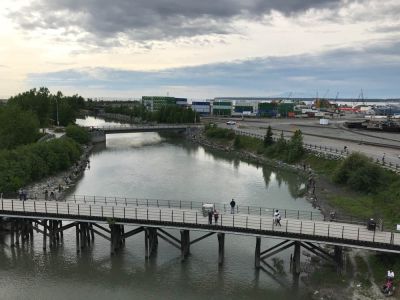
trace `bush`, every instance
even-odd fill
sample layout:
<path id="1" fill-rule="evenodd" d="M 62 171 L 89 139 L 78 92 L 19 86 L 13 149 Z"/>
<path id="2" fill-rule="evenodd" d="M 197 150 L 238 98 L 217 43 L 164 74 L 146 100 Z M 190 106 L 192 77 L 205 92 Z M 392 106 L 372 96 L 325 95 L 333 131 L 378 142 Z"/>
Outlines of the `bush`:
<path id="1" fill-rule="evenodd" d="M 66 135 L 71 138 L 77 142 L 81 144 L 87 144 L 90 140 L 90 136 L 88 130 L 82 127 L 75 125 L 68 125 L 66 128 Z"/>
<path id="2" fill-rule="evenodd" d="M 364 155 L 359 153 L 353 153 L 342 162 L 335 171 L 333 177 L 333 181 L 340 184 L 344 184 L 357 191 L 365 192 L 369 193 L 371 192 L 375 192 L 383 186 L 381 185 L 385 185 L 385 175 L 382 168 L 374 164 L 373 161 Z"/>
<path id="3" fill-rule="evenodd" d="M 205 129 L 206 136 L 210 138 L 217 138 L 222 139 L 233 140 L 235 137 L 236 136 L 234 131 L 230 129 L 219 128 L 214 125 L 215 126 L 207 125 Z"/>

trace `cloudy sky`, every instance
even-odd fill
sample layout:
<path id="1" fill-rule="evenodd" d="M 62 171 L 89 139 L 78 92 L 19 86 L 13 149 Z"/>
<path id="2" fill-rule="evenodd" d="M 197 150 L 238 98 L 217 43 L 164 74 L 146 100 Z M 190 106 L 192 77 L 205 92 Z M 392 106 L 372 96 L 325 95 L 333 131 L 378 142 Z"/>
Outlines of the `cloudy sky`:
<path id="1" fill-rule="evenodd" d="M 348 0 L 84 0 L 0 0 L 0 98 L 4 98 L 33 87 L 47 86 L 52 91 L 60 90 L 65 94 L 78 93 L 87 97 L 139 97 L 143 95 L 170 95 L 197 98 L 224 96 L 284 96 L 305 97 L 322 96 L 357 97 L 363 88 L 365 98 L 384 97 L 400 97 L 400 0 L 352 1 Z"/>

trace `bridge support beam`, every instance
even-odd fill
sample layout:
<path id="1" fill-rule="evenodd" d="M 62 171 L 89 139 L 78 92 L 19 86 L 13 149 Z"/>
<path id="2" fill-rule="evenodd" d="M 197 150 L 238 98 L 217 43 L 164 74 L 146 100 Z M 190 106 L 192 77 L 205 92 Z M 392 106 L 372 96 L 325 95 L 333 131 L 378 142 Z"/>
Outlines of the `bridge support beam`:
<path id="1" fill-rule="evenodd" d="M 182 230 L 180 231 L 181 237 L 181 260 L 183 261 L 189 256 L 190 252 L 190 231 L 188 230 Z"/>
<path id="2" fill-rule="evenodd" d="M 219 266 L 222 266 L 224 261 L 224 250 L 225 238 L 225 234 L 223 233 L 219 233 L 217 234 L 218 240 L 218 262 Z"/>

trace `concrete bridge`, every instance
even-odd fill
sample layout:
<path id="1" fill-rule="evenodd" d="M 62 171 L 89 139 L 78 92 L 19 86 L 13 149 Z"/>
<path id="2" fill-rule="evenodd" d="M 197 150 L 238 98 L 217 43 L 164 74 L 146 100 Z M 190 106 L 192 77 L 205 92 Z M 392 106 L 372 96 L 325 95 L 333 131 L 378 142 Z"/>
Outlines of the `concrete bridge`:
<path id="1" fill-rule="evenodd" d="M 47 249 L 47 238 L 51 248 L 58 247 L 62 240 L 64 231 L 74 228 L 76 233 L 76 249 L 78 253 L 91 246 L 96 235 L 110 241 L 112 255 L 123 247 L 127 238 L 140 233 L 144 233 L 146 259 L 149 259 L 156 254 L 159 238 L 163 240 L 180 251 L 181 259 L 186 260 L 190 253 L 190 248 L 196 243 L 216 234 L 218 243 L 218 263 L 222 266 L 224 259 L 225 235 L 230 234 L 251 236 L 255 238 L 255 267 L 270 273 L 271 266 L 267 259 L 290 247 L 294 248 L 291 263 L 293 274 L 297 276 L 300 272 L 301 248 L 335 264 L 340 269 L 343 265 L 343 247 L 364 249 L 382 252 L 400 253 L 400 233 L 392 231 L 369 231 L 364 223 L 328 222 L 319 213 L 303 211 L 281 210 L 282 219 L 280 227 L 274 224 L 272 213 L 275 209 L 259 208 L 247 206 L 236 207 L 234 215 L 222 205 L 217 205 L 220 215 L 217 223 L 209 224 L 208 218 L 201 211 L 202 203 L 167 200 L 156 200 L 97 197 L 71 197 L 63 202 L 38 200 L 20 201 L 16 199 L 1 199 L 0 217 L 5 217 L 11 236 L 11 246 L 32 242 L 34 230 L 43 236 L 43 250 Z M 261 249 L 262 239 L 272 239 L 277 241 L 276 245 L 265 250 Z M 190 238 L 190 231 L 205 232 L 201 237 L 194 239 Z M 333 252 L 320 246 L 320 244 L 331 245 Z M 170 233 L 170 230 L 178 230 L 180 238 Z"/>
<path id="2" fill-rule="evenodd" d="M 94 127 L 88 127 L 89 130 L 92 136 L 92 142 L 105 142 L 107 134 L 128 133 L 143 132 L 166 132 L 170 131 L 187 133 L 189 134 L 203 127 L 203 125 L 189 124 L 159 124 L 155 125 L 141 124 L 136 125 L 129 124 L 125 125 L 114 126 Z"/>

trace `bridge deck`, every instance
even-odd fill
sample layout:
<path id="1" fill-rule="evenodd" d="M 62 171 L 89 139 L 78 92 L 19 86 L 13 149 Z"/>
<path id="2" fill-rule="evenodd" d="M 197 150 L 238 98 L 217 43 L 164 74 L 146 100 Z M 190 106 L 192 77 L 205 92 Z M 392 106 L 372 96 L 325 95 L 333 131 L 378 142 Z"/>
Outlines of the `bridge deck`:
<path id="1" fill-rule="evenodd" d="M 218 224 L 208 224 L 208 217 L 204 217 L 200 210 L 188 209 L 165 208 L 138 206 L 121 206 L 109 204 L 91 204 L 68 202 L 40 201 L 21 201 L 13 199 L 1 199 L 1 205 L 0 216 L 23 218 L 43 218 L 69 221 L 102 222 L 113 221 L 120 224 L 133 224 L 162 227 L 177 228 L 188 228 L 209 231 L 215 231 L 240 234 L 273 236 L 279 238 L 298 240 L 305 240 L 324 243 L 389 252 L 395 252 L 400 253 L 400 234 L 386 231 L 370 231 L 364 226 L 352 224 L 311 220 L 302 220 L 289 218 L 281 220 L 282 226 L 275 226 L 271 216 L 260 216 L 244 214 L 220 214 Z"/>
<path id="2" fill-rule="evenodd" d="M 185 130 L 188 128 L 197 128 L 203 125 L 187 124 L 171 124 L 149 125 L 134 125 L 128 124 L 130 125 L 111 126 L 95 127 L 90 127 L 91 130 L 98 130 L 104 132 L 105 134 L 120 133 L 143 132 L 150 132 L 178 130 Z"/>

